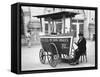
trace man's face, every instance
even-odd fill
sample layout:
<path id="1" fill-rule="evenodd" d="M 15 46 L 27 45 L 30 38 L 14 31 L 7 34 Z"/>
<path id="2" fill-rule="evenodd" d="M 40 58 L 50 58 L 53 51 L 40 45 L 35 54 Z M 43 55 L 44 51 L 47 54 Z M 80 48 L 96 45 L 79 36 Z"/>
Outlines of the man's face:
<path id="1" fill-rule="evenodd" d="M 79 36 L 79 39 L 82 39 L 83 37 L 84 36 Z"/>

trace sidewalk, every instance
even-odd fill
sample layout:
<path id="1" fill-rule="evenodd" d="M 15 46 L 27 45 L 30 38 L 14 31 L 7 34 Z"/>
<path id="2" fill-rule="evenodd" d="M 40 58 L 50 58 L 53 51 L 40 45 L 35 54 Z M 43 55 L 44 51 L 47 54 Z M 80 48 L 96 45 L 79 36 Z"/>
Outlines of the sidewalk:
<path id="1" fill-rule="evenodd" d="M 26 46 L 22 47 L 22 51 L 21 49 L 22 53 L 21 51 L 22 57 L 21 55 L 22 60 L 21 58 L 22 64 L 22 70 L 37 70 L 40 69 L 38 70 L 43 69 L 56 69 L 54 68 L 52 68 L 48 63 L 48 61 L 46 61 L 46 64 L 41 64 L 39 58 L 39 52 L 42 47 L 41 48 L 41 44 L 36 44 L 38 45 L 34 45 L 30 48 L 29 48 Z M 92 41 L 87 40 L 87 52 L 88 62 L 87 63 L 85 62 L 78 64 L 80 65 L 74 66 L 70 65 L 66 63 L 62 63 L 58 64 L 56 68 L 69 68 L 83 67 L 87 67 L 94 66 L 95 62 L 95 43 L 96 42 Z"/>

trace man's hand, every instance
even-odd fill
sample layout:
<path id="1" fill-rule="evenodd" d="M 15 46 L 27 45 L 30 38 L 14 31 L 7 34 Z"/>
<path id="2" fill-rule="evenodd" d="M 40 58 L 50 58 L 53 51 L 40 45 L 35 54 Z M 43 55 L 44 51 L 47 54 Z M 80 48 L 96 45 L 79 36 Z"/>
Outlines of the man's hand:
<path id="1" fill-rule="evenodd" d="M 77 45 L 77 43 L 75 41 L 74 43 Z"/>

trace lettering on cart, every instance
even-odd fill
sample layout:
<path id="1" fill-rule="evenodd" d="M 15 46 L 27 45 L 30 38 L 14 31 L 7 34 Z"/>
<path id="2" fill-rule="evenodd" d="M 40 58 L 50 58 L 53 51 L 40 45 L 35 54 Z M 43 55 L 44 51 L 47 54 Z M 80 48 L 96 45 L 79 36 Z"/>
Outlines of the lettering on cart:
<path id="1" fill-rule="evenodd" d="M 61 54 L 61 58 L 66 59 L 70 58 L 69 57 L 69 56 L 65 54 Z"/>
<path id="2" fill-rule="evenodd" d="M 68 39 L 62 38 L 42 38 L 41 41 L 46 42 L 69 42 L 71 40 L 67 38 Z"/>
<path id="3" fill-rule="evenodd" d="M 66 39 L 61 39 L 63 38 L 59 39 L 59 42 L 68 42 L 70 40 Z"/>
<path id="4" fill-rule="evenodd" d="M 63 43 L 61 45 L 62 50 L 63 49 L 69 49 L 69 47 L 67 47 L 67 44 Z"/>
<path id="5" fill-rule="evenodd" d="M 49 41 L 52 42 L 57 42 L 59 40 L 56 38 L 50 38 Z"/>

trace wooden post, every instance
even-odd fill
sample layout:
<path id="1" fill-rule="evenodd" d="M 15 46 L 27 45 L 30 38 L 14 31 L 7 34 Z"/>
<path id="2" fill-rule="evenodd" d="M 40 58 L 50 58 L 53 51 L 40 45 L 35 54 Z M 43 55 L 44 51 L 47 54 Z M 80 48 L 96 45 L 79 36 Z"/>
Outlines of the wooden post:
<path id="1" fill-rule="evenodd" d="M 49 19 L 48 17 L 48 33 L 51 34 L 51 22 L 50 24 L 51 20 L 50 17 Z"/>
<path id="2" fill-rule="evenodd" d="M 56 24 L 54 20 L 52 20 L 52 32 L 56 33 Z"/>
<path id="3" fill-rule="evenodd" d="M 56 34 L 56 22 L 54 20 L 54 31 Z"/>
<path id="4" fill-rule="evenodd" d="M 70 19 L 70 31 L 71 33 L 72 23 L 72 16 Z"/>
<path id="5" fill-rule="evenodd" d="M 41 31 L 42 33 L 43 30 L 42 25 L 43 27 L 42 22 L 42 18 L 40 18 L 40 19 Z"/>
<path id="6" fill-rule="evenodd" d="M 77 37 L 78 39 L 79 29 L 79 24 L 77 19 Z"/>
<path id="7" fill-rule="evenodd" d="M 65 32 L 65 15 L 63 15 L 62 22 L 62 34 L 66 33 Z"/>
<path id="8" fill-rule="evenodd" d="M 44 18 L 41 18 L 41 20 L 42 24 L 41 22 L 42 27 L 42 31 L 45 35 L 45 23 Z"/>

